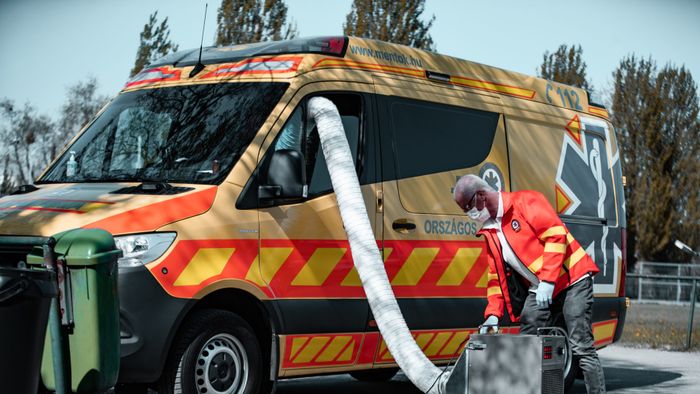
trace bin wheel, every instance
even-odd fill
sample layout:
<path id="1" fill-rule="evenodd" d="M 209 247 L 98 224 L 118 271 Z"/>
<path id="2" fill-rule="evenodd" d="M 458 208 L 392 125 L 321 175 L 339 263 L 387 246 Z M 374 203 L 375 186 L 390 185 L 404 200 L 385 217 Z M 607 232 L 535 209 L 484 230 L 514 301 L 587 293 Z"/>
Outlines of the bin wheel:
<path id="1" fill-rule="evenodd" d="M 349 374 L 355 379 L 359 381 L 366 382 L 380 382 L 387 381 L 393 378 L 398 372 L 400 368 L 384 368 L 380 369 L 367 370 L 359 371 L 354 371 Z"/>
<path id="2" fill-rule="evenodd" d="M 181 394 L 240 394 L 257 393 L 262 380 L 262 357 L 259 343 L 249 324 L 235 313 L 221 310 L 201 310 L 192 316 L 181 331 L 171 351 L 160 384 L 159 392 Z"/>

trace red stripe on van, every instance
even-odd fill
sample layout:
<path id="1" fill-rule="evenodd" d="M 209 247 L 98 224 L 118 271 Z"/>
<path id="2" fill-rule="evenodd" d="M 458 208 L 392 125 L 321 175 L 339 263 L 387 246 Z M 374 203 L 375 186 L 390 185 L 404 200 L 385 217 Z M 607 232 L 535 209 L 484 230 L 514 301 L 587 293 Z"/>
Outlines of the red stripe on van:
<path id="1" fill-rule="evenodd" d="M 109 217 L 84 226 L 84 228 L 101 228 L 113 234 L 121 234 L 148 231 L 152 231 L 167 224 L 206 212 L 212 206 L 218 187 L 212 187 L 207 189 L 149 205 Z"/>

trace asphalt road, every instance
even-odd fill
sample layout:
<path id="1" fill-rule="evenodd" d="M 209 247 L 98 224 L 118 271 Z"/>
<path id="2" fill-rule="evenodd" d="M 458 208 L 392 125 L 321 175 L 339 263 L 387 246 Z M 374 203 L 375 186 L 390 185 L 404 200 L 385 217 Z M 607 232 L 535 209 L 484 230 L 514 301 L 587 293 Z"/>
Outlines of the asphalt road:
<path id="1" fill-rule="evenodd" d="M 670 352 L 657 350 L 629 348 L 617 346 L 609 346 L 599 352 L 604 369 L 608 393 L 654 393 L 695 394 L 700 393 L 700 353 Z M 277 394 L 326 394 L 330 393 L 347 394 L 357 394 L 420 393 L 403 374 L 399 373 L 391 381 L 379 383 L 365 383 L 356 381 L 348 374 L 310 378 L 295 379 L 279 382 Z M 586 393 L 584 381 L 577 381 L 571 393 Z"/>

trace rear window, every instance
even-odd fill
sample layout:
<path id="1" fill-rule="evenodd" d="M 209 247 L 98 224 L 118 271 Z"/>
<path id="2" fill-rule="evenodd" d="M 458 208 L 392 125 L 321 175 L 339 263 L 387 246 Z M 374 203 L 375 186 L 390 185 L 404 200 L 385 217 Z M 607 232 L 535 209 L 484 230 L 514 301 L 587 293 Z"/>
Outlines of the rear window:
<path id="1" fill-rule="evenodd" d="M 102 114 L 66 151 L 39 182 L 44 183 L 57 183 L 130 181 L 137 182 L 148 181 L 211 184 L 221 183 L 247 147 L 287 88 L 287 83 L 229 83 L 171 87 L 127 92 L 117 97 Z"/>
<path id="2" fill-rule="evenodd" d="M 393 99 L 390 108 L 394 134 L 394 145 L 397 158 L 397 178 L 405 178 L 472 167 L 482 162 L 490 153 L 500 114 L 483 111 L 403 99 Z"/>

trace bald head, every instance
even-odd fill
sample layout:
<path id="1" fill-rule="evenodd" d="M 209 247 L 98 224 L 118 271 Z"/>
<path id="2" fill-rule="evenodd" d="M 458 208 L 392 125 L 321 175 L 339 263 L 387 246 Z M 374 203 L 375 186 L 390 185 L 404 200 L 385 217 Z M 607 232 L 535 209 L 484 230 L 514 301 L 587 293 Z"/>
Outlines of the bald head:
<path id="1" fill-rule="evenodd" d="M 471 200 L 472 198 L 477 192 L 482 191 L 488 193 L 492 193 L 497 192 L 491 186 L 478 176 L 471 174 L 460 177 L 455 185 L 453 195 L 455 201 L 463 210 L 468 201 L 467 199 Z"/>

